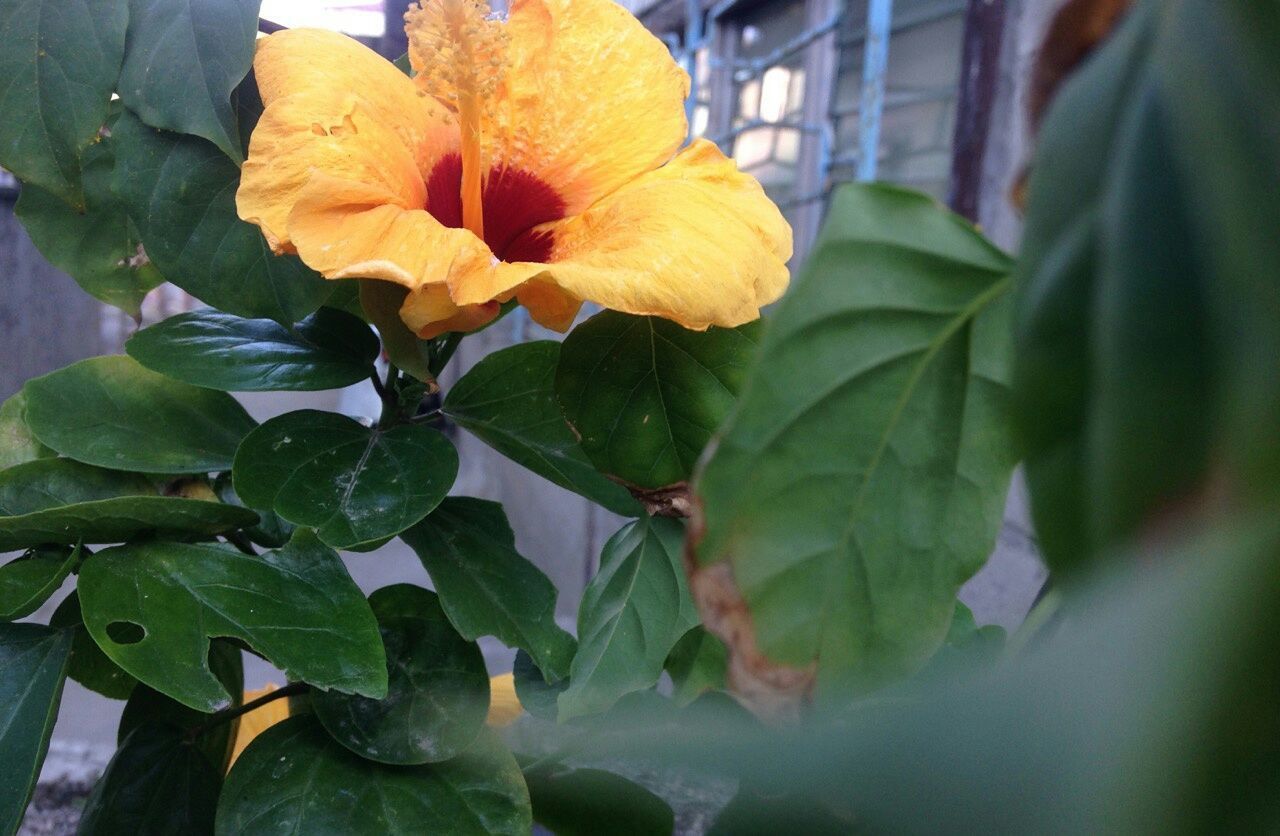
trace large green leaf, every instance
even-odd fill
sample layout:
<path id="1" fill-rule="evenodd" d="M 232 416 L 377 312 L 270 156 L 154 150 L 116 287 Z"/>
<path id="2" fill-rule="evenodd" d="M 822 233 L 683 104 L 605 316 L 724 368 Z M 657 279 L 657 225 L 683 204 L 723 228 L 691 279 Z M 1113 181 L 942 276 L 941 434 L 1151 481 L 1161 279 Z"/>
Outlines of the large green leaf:
<path id="1" fill-rule="evenodd" d="M 212 4 L 185 0 L 130 0 L 129 43 L 120 72 L 119 93 L 124 104 L 150 126 L 199 136 L 211 141 L 236 162 L 244 159 L 231 95 L 252 65 L 260 0 L 224 0 Z"/>
<path id="2" fill-rule="evenodd" d="M 512 346 L 492 353 L 479 362 L 451 388 L 443 406 L 445 414 L 499 452 L 562 487 L 595 501 L 613 512 L 628 516 L 639 516 L 643 510 L 624 488 L 603 476 L 587 458 L 555 401 L 554 383 L 561 345 L 553 341 L 535 341 Z"/>
<path id="3" fill-rule="evenodd" d="M 1271 358 L 1280 348 L 1280 305 L 1271 276 L 1280 253 L 1280 240 L 1262 220 L 1280 212 L 1274 175 L 1280 160 L 1274 126 L 1280 118 L 1280 67 L 1273 44 L 1280 22 L 1273 4 L 1141 3 L 1059 93 L 1043 128 L 1029 189 L 1027 227 L 1019 265 L 1021 290 L 1017 312 L 1016 417 L 1025 452 L 1036 526 L 1046 558 L 1056 570 L 1074 569 L 1105 553 L 1108 545 L 1173 519 L 1184 520 L 1228 492 L 1236 499 L 1259 474 L 1264 492 L 1273 492 L 1280 443 L 1259 448 L 1257 430 L 1280 421 L 1280 391 Z"/>
<path id="4" fill-rule="evenodd" d="M 31 550 L 19 558 L 0 567 L 0 621 L 9 621 L 24 617 L 35 611 L 55 592 L 70 573 L 78 558 L 78 550 L 65 547 L 44 547 Z"/>
<path id="5" fill-rule="evenodd" d="M 470 498 L 452 497 L 445 500 L 426 520 L 402 534 L 402 539 L 414 549 L 428 571 L 446 614 L 460 633 L 468 640 L 491 634 L 509 646 L 525 649 L 549 682 L 567 677 L 575 646 L 574 639 L 555 623 L 556 588 L 544 574 L 516 551 L 513 533 L 502 508 L 498 503 Z"/>
<path id="6" fill-rule="evenodd" d="M 73 205 L 82 205 L 80 155 L 95 140 L 107 117 L 109 99 L 115 88 L 124 52 L 128 9 L 128 0 L 11 0 L 0 5 L 0 111 L 8 115 L 0 123 L 0 163 L 25 182 L 33 183 Z"/>
<path id="7" fill-rule="evenodd" d="M 205 472 L 230 468 L 239 441 L 257 424 L 230 395 L 174 381 L 143 368 L 135 361 L 125 356 L 104 356 L 84 360 L 26 383 L 27 422 L 37 439 L 55 450 L 78 461 L 109 468 L 157 473 Z"/>
<path id="8" fill-rule="evenodd" d="M 70 660 L 67 673 L 68 677 L 79 684 L 110 699 L 126 700 L 137 685 L 137 680 L 121 668 L 101 650 L 83 625 L 78 593 L 72 591 L 56 609 L 50 619 L 50 626 L 73 631 Z"/>
<path id="9" fill-rule="evenodd" d="M 638 487 L 652 489 L 674 485 L 688 479 L 701 452 L 736 400 L 761 335 L 758 322 L 731 329 L 711 328 L 704 332 L 690 331 L 668 320 L 604 311 L 576 327 L 563 343 L 555 387 L 562 411 L 579 436 L 583 450 L 601 471 Z"/>
<path id="10" fill-rule="evenodd" d="M 216 832 L 221 836 L 293 833 L 332 833 L 353 836 L 418 833 L 445 833 L 463 836 L 497 834 L 523 836 L 532 830 L 529 796 L 517 763 L 491 732 L 483 732 L 472 750 L 450 761 L 413 767 L 391 767 L 363 759 L 334 742 L 311 717 L 295 717 L 269 728 L 248 746 L 229 773 L 218 808 Z"/>
<path id="11" fill-rule="evenodd" d="M 145 685 L 140 685 L 131 691 L 122 713 L 117 731 L 117 746 L 125 746 L 126 738 L 135 730 L 145 725 L 166 724 L 190 733 L 198 747 L 212 765 L 224 774 L 229 764 L 239 724 L 239 717 L 209 725 L 211 714 L 194 710 Z M 231 709 L 240 706 L 245 688 L 242 652 L 235 644 L 215 639 L 210 645 L 209 668 L 232 697 Z"/>
<path id="12" fill-rule="evenodd" d="M 210 309 L 177 315 L 134 334 L 125 346 L 130 356 L 149 369 L 190 384 L 228 391 L 314 391 L 340 388 L 369 379 L 378 350 L 377 337 L 359 318 L 324 306 L 290 329 L 268 319 L 245 319 Z"/>
<path id="13" fill-rule="evenodd" d="M 21 390 L 0 404 L 0 472 L 15 465 L 40 458 L 52 457 L 57 454 L 39 442 L 31 432 L 26 421 L 26 395 Z"/>
<path id="14" fill-rule="evenodd" d="M 294 256 L 274 256 L 257 227 L 239 219 L 234 202 L 240 171 L 220 150 L 198 138 L 154 131 L 126 111 L 114 126 L 113 141 L 117 156 L 115 188 L 140 233 L 148 256 L 170 281 L 217 309 L 248 318 L 269 318 L 287 326 L 316 310 L 331 292 L 331 286 Z"/>
<path id="15" fill-rule="evenodd" d="M 445 761 L 460 754 L 472 744 L 483 727 L 489 708 L 489 682 L 483 655 L 475 642 L 462 639 L 446 618 L 434 593 L 407 584 L 376 591 L 369 599 L 379 621 L 388 664 L 388 692 L 382 700 L 330 692 L 313 695 L 312 704 L 318 719 L 337 741 L 364 758 L 391 764 L 416 764 Z M 380 598 L 397 597 L 394 606 L 380 607 Z"/>
<path id="16" fill-rule="evenodd" d="M 745 601 L 755 632 L 737 630 L 730 651 L 752 653 L 751 637 L 768 661 L 803 670 L 816 661 L 819 696 L 842 701 L 913 671 L 929 658 L 947 633 L 959 586 L 985 562 L 996 540 L 1015 456 L 1007 429 L 1010 261 L 967 223 L 922 194 L 882 185 L 844 187 L 837 193 L 815 253 L 771 318 L 755 370 L 694 487 L 705 511 L 694 540 L 703 567 L 695 594 L 712 629 L 731 634 L 743 615 L 729 601 Z"/>
<path id="17" fill-rule="evenodd" d="M 559 698 L 560 720 L 606 711 L 624 694 L 653 686 L 660 676 L 669 653 L 684 634 L 699 623 L 698 613 L 690 597 L 682 559 L 684 528 L 673 519 L 647 517 L 628 524 L 607 542 L 601 555 L 600 568 L 584 592 L 578 615 L 578 650 L 572 662 L 569 687 Z"/>
<path id="18" fill-rule="evenodd" d="M 342 415 L 305 409 L 274 418 L 247 435 L 236 456 L 233 475 L 236 491 L 249 506 L 273 510 L 289 522 L 314 527 L 325 542 L 339 549 L 374 542 L 396 534 L 417 523 L 441 502 L 452 485 L 458 470 L 457 452 L 445 436 L 429 426 L 402 424 L 388 428 L 370 428 Z"/>
<path id="19" fill-rule="evenodd" d="M 230 696 L 207 666 L 210 637 L 239 638 L 290 676 L 323 689 L 333 688 L 379 698 L 386 693 L 386 662 L 373 614 L 338 557 L 308 530 L 300 530 L 286 547 L 254 557 L 218 546 L 157 542 L 140 543 L 104 550 L 85 562 L 80 574 L 79 590 L 85 625 L 94 639 L 113 660 L 144 683 L 199 711 L 212 711 L 228 703 Z"/>
<path id="20" fill-rule="evenodd" d="M 140 475 L 105 470 L 66 459 L 42 459 L 13 467 L 0 473 L 0 552 L 33 547 L 41 544 L 116 543 L 147 535 L 170 536 L 213 535 L 256 523 L 255 512 L 218 502 L 158 495 L 154 484 Z"/>
<path id="21" fill-rule="evenodd" d="M 0 753 L 0 833 L 12 834 L 17 831 L 36 783 L 56 718 L 71 645 L 72 633 L 33 624 L 0 624 Z"/>
<path id="22" fill-rule="evenodd" d="M 525 773 L 535 821 L 557 836 L 593 836 L 606 833 L 612 836 L 670 836 L 674 827 L 674 812 L 664 800 L 637 783 L 603 770 L 554 767 Z"/>
<path id="23" fill-rule="evenodd" d="M 141 300 L 164 279 L 141 251 L 140 239 L 122 204 L 111 190 L 114 156 L 109 142 L 97 142 L 83 153 L 83 206 L 73 207 L 58 195 L 33 184 L 25 184 L 14 210 L 36 246 L 50 263 L 73 277 L 81 288 L 103 302 L 116 306 L 133 316 L 139 316 Z"/>
<path id="24" fill-rule="evenodd" d="M 130 836 L 134 834 L 181 834 L 188 836 L 212 834 L 222 776 L 198 745 L 187 739 L 180 727 L 163 722 L 139 725 L 126 737 L 99 780 L 88 800 L 77 832 L 97 836 Z"/>

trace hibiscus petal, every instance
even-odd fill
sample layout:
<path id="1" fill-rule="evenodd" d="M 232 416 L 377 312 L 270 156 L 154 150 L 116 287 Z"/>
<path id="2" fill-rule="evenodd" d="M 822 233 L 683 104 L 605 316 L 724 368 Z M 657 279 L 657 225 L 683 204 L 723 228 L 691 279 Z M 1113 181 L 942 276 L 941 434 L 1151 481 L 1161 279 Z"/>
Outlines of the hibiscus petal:
<path id="1" fill-rule="evenodd" d="M 499 123 L 489 138 L 491 159 L 531 173 L 554 187 L 567 206 L 564 214 L 575 214 L 632 179 L 669 161 L 688 135 L 683 102 L 689 90 L 689 78 L 671 56 L 666 46 L 614 0 L 513 0 L 508 18 L 508 64 L 495 111 Z"/>
<path id="2" fill-rule="evenodd" d="M 790 278 L 786 263 L 792 255 L 792 230 L 756 180 L 743 173 L 710 142 L 699 140 L 683 151 L 668 165 L 633 180 L 581 214 L 545 227 L 554 237 L 553 254 L 537 279 L 552 282 L 573 298 L 588 300 L 617 311 L 663 317 L 699 331 L 712 325 L 735 326 L 758 318 L 760 308 L 780 298 Z M 495 298 L 511 289 L 502 284 L 503 275 L 492 271 L 454 271 L 449 282 L 455 303 L 468 304 Z"/>
<path id="3" fill-rule="evenodd" d="M 287 30 L 261 40 L 255 60 L 255 71 L 266 108 L 252 135 L 237 200 L 240 217 L 259 225 L 276 251 L 291 249 L 286 222 L 304 184 L 316 172 L 382 189 L 380 201 L 411 209 L 425 206 L 426 194 L 421 173 L 456 145 L 456 129 L 450 129 L 439 106 L 417 92 L 412 82 L 386 60 L 349 37 L 318 30 Z"/>

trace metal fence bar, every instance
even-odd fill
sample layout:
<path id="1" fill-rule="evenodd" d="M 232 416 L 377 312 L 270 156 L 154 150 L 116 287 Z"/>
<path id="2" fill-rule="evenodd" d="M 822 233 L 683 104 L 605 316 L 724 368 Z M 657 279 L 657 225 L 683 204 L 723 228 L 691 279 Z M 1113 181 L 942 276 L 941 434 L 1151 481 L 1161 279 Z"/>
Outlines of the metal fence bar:
<path id="1" fill-rule="evenodd" d="M 860 101 L 863 105 L 859 114 L 859 158 L 857 179 L 864 182 L 874 180 L 876 176 L 885 90 L 885 80 L 892 21 L 892 0 L 870 0 L 868 7 L 867 24 L 867 37 L 864 54 L 863 78 Z"/>

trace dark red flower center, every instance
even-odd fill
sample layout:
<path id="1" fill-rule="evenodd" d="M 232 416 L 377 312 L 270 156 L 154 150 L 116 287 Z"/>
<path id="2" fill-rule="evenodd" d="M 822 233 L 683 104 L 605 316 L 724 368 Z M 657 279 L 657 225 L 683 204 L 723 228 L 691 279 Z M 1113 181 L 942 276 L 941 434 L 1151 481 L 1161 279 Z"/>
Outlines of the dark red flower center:
<path id="1" fill-rule="evenodd" d="M 546 262 L 550 258 L 554 241 L 550 233 L 532 231 L 538 225 L 563 218 L 565 214 L 565 203 L 552 187 L 531 173 L 501 164 L 489 170 L 483 186 L 482 203 L 485 242 L 498 258 L 507 262 Z M 442 157 L 431 170 L 426 182 L 428 211 L 443 225 L 455 228 L 464 227 L 461 197 L 462 163 L 461 154 L 453 153 Z"/>

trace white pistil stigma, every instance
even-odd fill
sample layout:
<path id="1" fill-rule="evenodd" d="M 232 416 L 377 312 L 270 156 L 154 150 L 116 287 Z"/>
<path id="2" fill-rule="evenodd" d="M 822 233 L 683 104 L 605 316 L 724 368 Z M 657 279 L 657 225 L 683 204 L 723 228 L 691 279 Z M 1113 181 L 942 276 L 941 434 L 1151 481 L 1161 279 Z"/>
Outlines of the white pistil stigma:
<path id="1" fill-rule="evenodd" d="M 488 16 L 488 5 L 482 0 L 427 0 L 418 7 L 409 9 L 405 16 L 411 63 L 416 71 L 415 82 L 457 117 L 460 130 L 462 170 L 460 193 L 464 227 L 483 240 L 482 177 L 482 134 L 484 111 L 502 78 L 506 63 L 507 34 L 502 21 Z"/>

